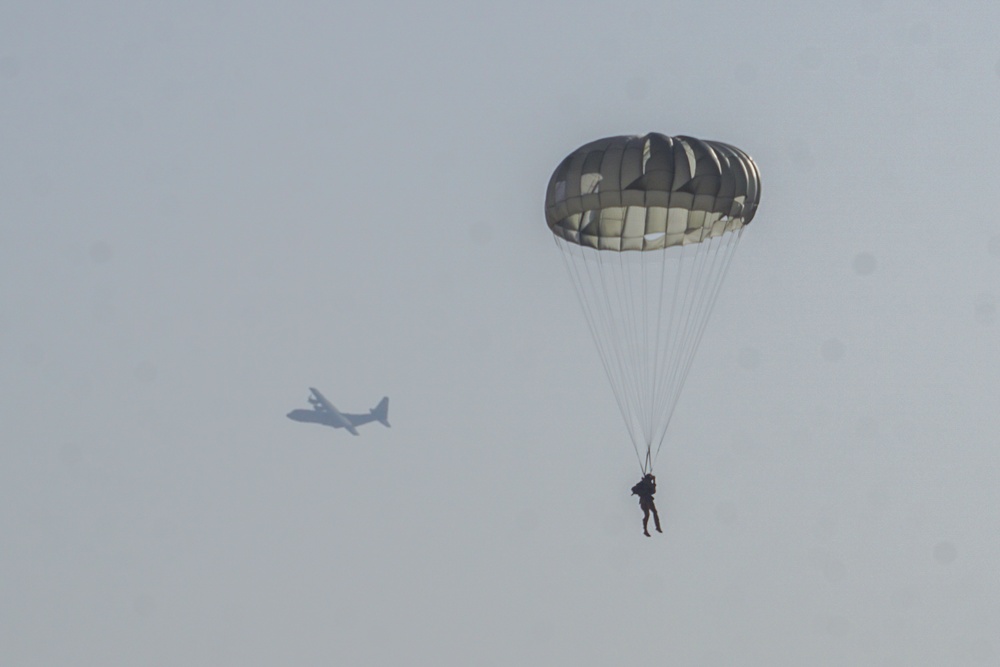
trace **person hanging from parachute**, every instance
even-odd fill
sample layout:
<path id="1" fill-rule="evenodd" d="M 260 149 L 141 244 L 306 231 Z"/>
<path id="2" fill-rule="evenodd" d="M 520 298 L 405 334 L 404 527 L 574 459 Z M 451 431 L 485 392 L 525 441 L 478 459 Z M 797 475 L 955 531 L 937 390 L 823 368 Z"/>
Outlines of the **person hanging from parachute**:
<path id="1" fill-rule="evenodd" d="M 597 359 L 604 368 L 633 445 L 644 479 L 632 489 L 644 513 L 644 533 L 652 511 L 657 530 L 661 530 L 653 498 L 656 480 L 651 473 L 726 274 L 745 227 L 753 220 L 760 201 L 761 185 L 759 168 L 746 152 L 727 143 L 649 132 L 645 135 L 612 136 L 587 143 L 565 157 L 552 174 L 545 195 L 545 220 L 561 253 L 597 348 Z M 712 400 L 723 406 L 730 398 L 721 386 Z"/>
<path id="2" fill-rule="evenodd" d="M 655 476 L 651 473 L 646 473 L 642 479 L 636 484 L 631 489 L 633 495 L 638 495 L 640 507 L 643 511 L 643 531 L 645 536 L 649 537 L 648 526 L 648 522 L 651 511 L 652 513 L 656 531 L 662 533 L 662 531 L 658 514 L 653 497 L 656 492 L 656 483 Z"/>

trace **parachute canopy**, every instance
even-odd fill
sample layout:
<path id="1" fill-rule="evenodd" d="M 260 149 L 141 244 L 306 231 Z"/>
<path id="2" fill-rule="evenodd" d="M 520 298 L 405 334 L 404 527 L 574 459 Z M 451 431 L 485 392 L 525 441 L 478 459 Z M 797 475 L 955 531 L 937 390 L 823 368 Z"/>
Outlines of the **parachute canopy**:
<path id="1" fill-rule="evenodd" d="M 760 199 L 760 176 L 754 161 L 743 151 L 725 143 L 651 133 L 644 136 L 616 136 L 588 143 L 564 158 L 549 180 L 545 203 L 546 221 L 560 248 L 644 472 L 652 468 L 743 228 L 753 219 Z"/>
<path id="2" fill-rule="evenodd" d="M 547 223 L 554 234 L 572 243 L 603 250 L 650 250 L 699 242 L 740 228 L 750 222 L 757 208 L 760 192 L 759 174 L 753 160 L 741 150 L 725 143 L 651 133 L 644 136 L 622 136 L 606 138 L 586 144 L 566 157 L 552 175 L 547 191 L 545 208 Z"/>

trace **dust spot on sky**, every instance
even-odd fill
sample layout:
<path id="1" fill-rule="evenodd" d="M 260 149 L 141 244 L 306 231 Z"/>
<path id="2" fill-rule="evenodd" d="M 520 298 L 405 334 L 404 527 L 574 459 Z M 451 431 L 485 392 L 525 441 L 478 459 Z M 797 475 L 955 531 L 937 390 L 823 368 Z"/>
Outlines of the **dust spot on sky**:
<path id="1" fill-rule="evenodd" d="M 699 662 L 697 663 L 698 667 L 721 667 L 725 665 L 731 664 L 731 659 L 727 658 L 726 655 L 717 649 L 713 648 L 708 648 L 702 655 Z"/>
<path id="2" fill-rule="evenodd" d="M 933 553 L 934 558 L 939 564 L 946 565 L 951 564 L 957 557 L 957 550 L 954 544 L 949 541 L 941 541 L 934 546 Z"/>
<path id="3" fill-rule="evenodd" d="M 916 90 L 914 86 L 908 82 L 904 81 L 895 81 L 891 91 L 892 98 L 898 102 L 904 104 L 912 103 L 916 95 Z"/>
<path id="4" fill-rule="evenodd" d="M 900 587 L 893 590 L 890 594 L 890 602 L 893 607 L 900 610 L 910 609 L 917 605 L 919 601 L 919 595 L 912 589 L 908 587 Z"/>
<path id="5" fill-rule="evenodd" d="M 858 420 L 856 428 L 856 433 L 859 437 L 869 439 L 878 437 L 880 434 L 880 427 L 878 419 L 874 416 L 870 415 L 865 415 Z"/>
<path id="6" fill-rule="evenodd" d="M 816 620 L 816 628 L 820 633 L 835 637 L 845 637 L 850 633 L 851 627 L 850 621 L 844 616 L 840 615 L 821 615 Z"/>
<path id="7" fill-rule="evenodd" d="M 574 117 L 578 116 L 582 105 L 581 97 L 577 94 L 573 93 L 567 93 L 558 97 L 557 101 L 558 109 L 561 113 Z"/>
<path id="8" fill-rule="evenodd" d="M 1000 259 L 1000 234 L 991 237 L 989 241 L 987 246 L 989 254 L 994 257 Z"/>
<path id="9" fill-rule="evenodd" d="M 823 59 L 823 53 L 817 46 L 809 46 L 801 50 L 799 57 L 799 61 L 802 67 L 808 70 L 816 70 L 821 66 Z"/>
<path id="10" fill-rule="evenodd" d="M 995 656 L 995 651 L 992 644 L 988 639 L 980 637 L 969 641 L 966 648 L 969 656 L 973 661 L 980 662 L 985 662 L 992 661 Z"/>
<path id="11" fill-rule="evenodd" d="M 45 197 L 51 195 L 54 190 L 53 180 L 47 173 L 39 172 L 32 175 L 30 185 L 32 191 L 36 196 Z"/>
<path id="12" fill-rule="evenodd" d="M 805 427 L 796 427 L 791 432 L 789 438 L 789 443 L 791 446 L 803 448 L 811 447 L 813 444 L 813 435 L 809 428 Z"/>
<path id="13" fill-rule="evenodd" d="M 740 367 L 749 370 L 753 370 L 759 367 L 761 355 L 758 349 L 750 347 L 744 347 L 739 350 L 737 358 L 737 361 Z"/>
<path id="14" fill-rule="evenodd" d="M 940 69 L 947 72 L 955 71 L 960 66 L 960 57 L 957 51 L 951 48 L 945 48 L 938 51 L 935 61 L 936 66 Z"/>
<path id="15" fill-rule="evenodd" d="M 822 569 L 823 575 L 826 580 L 831 583 L 838 583 L 844 579 L 846 575 L 846 567 L 843 562 L 836 558 L 831 557 L 823 564 Z"/>
<path id="16" fill-rule="evenodd" d="M 729 451 L 742 457 L 753 460 L 758 460 L 764 455 L 767 450 L 762 443 L 756 437 L 745 432 L 734 432 L 728 442 Z M 728 466 L 739 459 L 733 456 L 719 457 L 717 461 L 720 466 Z"/>
<path id="17" fill-rule="evenodd" d="M 633 100 L 639 101 L 643 100 L 647 97 L 649 89 L 649 84 L 646 78 L 642 77 L 630 77 L 626 82 L 626 92 L 629 98 Z"/>
<path id="18" fill-rule="evenodd" d="M 523 508 L 516 514 L 516 522 L 519 531 L 529 534 L 534 532 L 538 525 L 538 512 L 532 508 Z"/>
<path id="19" fill-rule="evenodd" d="M 815 165 L 815 159 L 810 145 L 804 139 L 795 139 L 789 146 L 789 154 L 794 165 L 799 169 L 804 171 L 812 169 Z"/>
<path id="20" fill-rule="evenodd" d="M 975 308 L 975 319 L 980 324 L 987 325 L 991 325 L 996 321 L 997 309 L 996 300 L 992 295 L 984 294 L 978 298 Z"/>
<path id="21" fill-rule="evenodd" d="M 610 537 L 618 537 L 624 534 L 626 528 L 618 514 L 606 514 L 602 523 L 603 533 Z M 526 532 L 534 531 L 537 524 L 537 515 L 531 520 L 534 522 Z"/>
<path id="22" fill-rule="evenodd" d="M 830 339 L 823 342 L 821 346 L 821 354 L 824 360 L 832 362 L 840 361 L 844 357 L 845 351 L 845 346 L 839 339 Z"/>
<path id="23" fill-rule="evenodd" d="M 870 490 L 867 496 L 868 502 L 873 512 L 880 513 L 888 509 L 890 503 L 890 499 L 887 493 L 878 489 Z"/>
<path id="24" fill-rule="evenodd" d="M 23 347 L 21 357 L 23 362 L 30 368 L 36 368 L 42 365 L 46 356 L 45 348 L 39 342 L 33 341 Z"/>
<path id="25" fill-rule="evenodd" d="M 142 113 L 135 109 L 129 108 L 124 108 L 119 110 L 118 114 L 118 119 L 121 127 L 127 131 L 134 131 L 143 128 L 144 124 L 144 118 Z"/>
<path id="26" fill-rule="evenodd" d="M 63 443 L 59 448 L 59 456 L 66 467 L 73 471 L 77 471 L 81 468 L 83 460 L 81 449 L 76 443 Z"/>
<path id="27" fill-rule="evenodd" d="M 734 78 L 737 83 L 748 84 L 754 83 L 757 79 L 759 75 L 758 67 L 753 63 L 746 60 L 736 64 L 733 74 Z"/>
<path id="28" fill-rule="evenodd" d="M 493 346 L 493 330 L 485 328 L 478 329 L 475 335 L 469 337 L 468 344 L 472 349 L 482 353 L 490 351 Z"/>
<path id="29" fill-rule="evenodd" d="M 734 502 L 726 500 L 719 503 L 715 509 L 715 515 L 717 520 L 724 525 L 728 526 L 732 526 L 736 524 L 739 518 L 737 506 Z"/>
<path id="30" fill-rule="evenodd" d="M 831 583 L 838 583 L 846 578 L 847 569 L 844 563 L 825 549 L 815 549 L 809 555 L 810 560 L 812 565 L 818 568 L 825 580 Z"/>
<path id="31" fill-rule="evenodd" d="M 133 378 L 137 383 L 147 385 L 152 384 L 156 380 L 158 372 L 156 366 L 146 360 L 137 365 L 133 371 Z"/>
<path id="32" fill-rule="evenodd" d="M 653 20 L 653 17 L 650 11 L 644 7 L 640 7 L 633 10 L 630 16 L 630 21 L 635 27 L 644 28 L 650 26 Z"/>
<path id="33" fill-rule="evenodd" d="M 472 241 L 480 245 L 487 245 L 493 240 L 493 230 L 491 226 L 487 224 L 479 223 L 481 224 L 475 224 L 469 227 L 469 236 Z"/>
<path id="34" fill-rule="evenodd" d="M 139 593 L 133 600 L 133 610 L 136 615 L 143 618 L 148 618 L 156 611 L 156 603 L 154 597 L 147 593 Z"/>
<path id="35" fill-rule="evenodd" d="M 91 305 L 91 313 L 95 321 L 106 323 L 111 322 L 116 317 L 116 311 L 115 300 L 108 290 L 98 290 L 94 295 Z"/>
<path id="36" fill-rule="evenodd" d="M 856 57 L 856 68 L 859 73 L 866 75 L 870 75 L 878 73 L 881 68 L 881 60 L 879 54 L 860 52 Z"/>
<path id="37" fill-rule="evenodd" d="M 930 42 L 932 34 L 932 29 L 929 24 L 922 22 L 914 22 L 909 29 L 909 38 L 912 43 L 919 46 L 925 46 Z"/>
<path id="38" fill-rule="evenodd" d="M 113 257 L 113 251 L 110 245 L 103 241 L 97 241 L 91 245 L 89 253 L 92 260 L 96 263 L 101 264 L 109 262 Z"/>
<path id="39" fill-rule="evenodd" d="M 20 74 L 20 63 L 16 56 L 11 55 L 8 55 L 0 57 L 0 78 L 7 79 L 14 79 Z"/>
<path id="40" fill-rule="evenodd" d="M 553 623 L 547 619 L 539 619 L 529 626 L 527 633 L 531 643 L 546 645 L 552 641 L 554 633 Z"/>
<path id="41" fill-rule="evenodd" d="M 865 276 L 873 274 L 877 268 L 877 262 L 874 256 L 868 252 L 862 252 L 855 255 L 852 261 L 852 267 L 855 273 L 859 275 Z"/>
<path id="42" fill-rule="evenodd" d="M 828 542 L 836 536 L 838 532 L 838 526 L 836 520 L 829 516 L 820 516 L 813 528 L 815 536 L 822 542 Z"/>

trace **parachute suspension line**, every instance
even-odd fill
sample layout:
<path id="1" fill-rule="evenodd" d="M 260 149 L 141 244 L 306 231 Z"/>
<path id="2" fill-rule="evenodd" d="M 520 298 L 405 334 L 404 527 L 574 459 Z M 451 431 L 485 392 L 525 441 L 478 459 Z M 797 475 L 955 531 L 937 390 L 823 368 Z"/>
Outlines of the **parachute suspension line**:
<path id="1" fill-rule="evenodd" d="M 642 389 L 636 381 L 637 370 L 641 365 L 638 343 L 638 337 L 635 333 L 635 308 L 632 285 L 634 280 L 624 261 L 623 252 L 614 252 L 618 260 L 617 265 L 606 257 L 609 253 L 596 251 L 601 279 L 613 279 L 616 297 L 612 302 L 610 290 L 604 289 L 610 335 L 606 340 L 616 353 L 619 373 L 619 386 L 622 393 L 622 416 L 628 424 L 629 433 L 636 456 L 640 457 L 640 440 L 648 453 L 650 440 L 642 430 L 642 421 L 640 417 L 642 406 Z M 629 410 L 629 406 L 634 406 L 634 410 Z"/>
<path id="2" fill-rule="evenodd" d="M 656 251 L 649 251 L 649 260 L 642 261 L 644 298 L 643 308 L 644 326 L 644 338 L 643 347 L 647 357 L 643 362 L 644 377 L 642 381 L 645 394 L 648 398 L 648 409 L 646 415 L 647 455 L 647 468 L 644 472 L 650 472 L 652 465 L 652 440 L 656 432 L 656 417 L 658 410 L 655 388 L 656 380 L 659 374 L 659 344 L 661 336 L 660 324 L 662 317 L 665 267 L 662 262 L 657 262 Z M 647 290 L 651 281 L 655 281 L 651 297 Z M 656 309 L 655 317 L 651 317 L 654 304 Z M 655 271 L 659 267 L 659 279 L 656 279 Z M 652 338 L 652 350 L 650 346 L 650 338 Z M 649 335 L 652 326 L 652 336 Z"/>
<path id="3" fill-rule="evenodd" d="M 664 305 L 664 294 L 666 290 L 667 258 L 669 254 L 667 248 L 643 252 L 644 289 L 651 282 L 655 282 L 650 294 L 646 294 L 643 306 L 647 335 L 652 326 L 652 331 L 644 343 L 647 357 L 643 364 L 645 375 L 643 380 L 644 392 L 648 401 L 648 407 L 646 412 L 647 456 L 647 472 L 652 469 L 653 457 L 652 451 L 655 435 L 658 430 L 658 422 L 662 417 L 662 404 L 658 397 L 657 387 L 664 373 L 669 357 L 662 352 L 665 341 L 669 341 L 671 328 L 669 324 L 673 317 L 674 304 L 672 300 L 666 335 L 663 327 Z M 675 302 L 678 286 L 675 279 L 673 292 Z M 650 348 L 650 337 L 653 344 Z"/>
<path id="4" fill-rule="evenodd" d="M 693 305 L 704 268 L 704 246 L 700 244 L 693 246 L 682 246 L 677 249 L 679 300 L 675 305 L 678 307 L 668 325 L 670 332 L 666 354 L 668 362 L 662 370 L 661 380 L 658 390 L 665 394 L 658 400 L 663 410 L 659 424 L 660 431 L 664 432 L 672 417 L 672 409 L 681 388 L 679 381 L 680 368 L 683 364 L 684 356 L 687 352 L 687 333 L 693 310 Z"/>
<path id="5" fill-rule="evenodd" d="M 609 290 L 605 291 L 610 336 L 605 339 L 607 344 L 615 350 L 619 375 L 619 390 L 622 394 L 623 417 L 628 423 L 634 449 L 642 467 L 642 458 L 648 450 L 648 439 L 643 431 L 640 417 L 642 392 L 636 381 L 637 370 L 640 366 L 637 338 L 635 332 L 634 276 L 621 252 L 612 253 L 596 252 L 600 268 L 600 275 L 613 281 L 614 293 Z"/>
<path id="6" fill-rule="evenodd" d="M 642 432 L 646 457 L 643 472 L 649 472 L 652 465 L 652 451 L 660 407 L 653 388 L 661 372 L 657 349 L 662 333 L 659 325 L 662 318 L 662 296 L 664 289 L 664 267 L 657 251 L 629 251 L 617 253 L 623 273 L 628 273 L 628 287 L 631 293 L 625 314 L 633 329 L 626 337 L 633 350 L 631 378 L 634 384 L 634 392 L 638 397 L 633 416 Z"/>
<path id="7" fill-rule="evenodd" d="M 716 250 L 716 255 L 721 258 L 718 268 L 713 267 L 712 280 L 705 293 L 706 301 L 698 322 L 699 330 L 695 335 L 694 350 L 696 350 L 706 331 L 708 321 L 718 299 L 725 278 L 741 237 L 742 229 L 730 234 L 725 243 L 720 241 Z M 681 382 L 685 381 L 693 365 L 694 353 L 686 361 L 686 365 Z"/>
<path id="8" fill-rule="evenodd" d="M 642 400 L 637 417 L 642 427 L 643 439 L 646 446 L 646 459 L 649 460 L 652 452 L 654 430 L 651 426 L 656 412 L 656 405 L 653 401 L 653 395 L 646 390 L 649 385 L 649 377 L 655 373 L 656 369 L 652 367 L 652 360 L 649 347 L 649 315 L 654 303 L 651 299 L 647 277 L 650 262 L 646 262 L 642 252 L 631 251 L 627 254 L 635 256 L 621 259 L 630 262 L 633 270 L 633 280 L 630 281 L 638 293 L 631 309 L 635 320 L 636 335 L 632 340 L 638 371 L 633 379 L 636 385 L 636 391 Z"/>
<path id="9" fill-rule="evenodd" d="M 673 289 L 667 323 L 667 335 L 661 339 L 664 328 L 662 318 L 663 313 L 662 304 L 663 299 L 662 294 L 666 278 L 669 254 L 665 247 L 661 252 L 661 294 L 657 326 L 655 373 L 652 390 L 655 405 L 661 405 L 659 396 L 671 357 L 670 353 L 673 343 L 676 329 L 673 325 L 682 284 L 684 248 L 679 249 L 676 265 L 678 270 L 674 276 Z"/>
<path id="10" fill-rule="evenodd" d="M 585 254 L 587 249 L 562 241 L 556 236 L 556 243 L 563 253 L 564 262 L 571 273 L 571 277 L 593 338 L 597 344 L 598 354 L 610 383 L 620 410 L 624 413 L 625 408 L 618 390 L 618 382 L 607 350 L 600 342 L 607 333 L 606 324 L 602 322 L 599 303 L 593 303 L 583 295 L 598 293 L 595 287 L 592 274 L 589 270 L 589 263 Z M 580 270 L 581 266 L 585 269 L 590 286 L 589 290 L 585 289 L 584 281 Z M 630 437 L 634 440 L 631 431 L 631 425 L 627 423 L 630 433 Z M 574 257 L 573 252 L 579 252 L 578 256 Z"/>
<path id="11" fill-rule="evenodd" d="M 693 365 L 694 357 L 707 328 L 708 321 L 721 292 L 721 287 L 727 274 L 743 231 L 742 227 L 735 231 L 721 235 L 712 250 L 712 260 L 707 276 L 707 284 L 704 290 L 700 290 L 699 314 L 689 320 L 695 325 L 693 330 L 687 333 L 691 338 L 688 344 L 688 350 L 683 356 L 683 369 L 680 375 L 678 389 L 684 385 Z M 664 441 L 670 419 L 669 416 L 662 426 L 653 460 L 657 458 Z M 667 413 L 672 416 L 680 396 L 679 389 L 673 396 Z"/>
<path id="12" fill-rule="evenodd" d="M 707 252 L 706 248 L 708 244 L 703 243 L 694 246 L 693 266 L 687 276 L 688 283 L 685 287 L 685 297 L 680 314 L 680 319 L 674 327 L 676 350 L 671 356 L 673 361 L 667 385 L 669 391 L 668 400 L 675 399 L 680 390 L 679 373 L 689 349 L 690 331 L 690 326 L 696 310 L 696 303 L 703 285 L 702 276 L 705 271 Z M 684 252 L 692 246 L 684 246 Z"/>
<path id="13" fill-rule="evenodd" d="M 666 256 L 664 250 L 643 251 L 641 256 L 644 295 L 643 312 L 645 337 L 643 344 L 645 355 L 643 366 L 644 376 L 642 380 L 643 392 L 647 398 L 646 427 L 647 443 L 650 453 L 657 428 L 657 416 L 660 411 L 655 388 L 658 378 L 661 374 L 660 343 L 663 337 L 662 324 L 666 266 L 662 258 Z"/>
<path id="14" fill-rule="evenodd" d="M 662 446 L 668 427 L 680 396 L 689 362 L 693 357 L 699 341 L 697 336 L 704 313 L 704 298 L 709 277 L 714 273 L 715 265 L 712 260 L 717 256 L 712 251 L 710 239 L 695 246 L 694 265 L 689 276 L 690 280 L 677 328 L 677 350 L 671 355 L 674 362 L 671 369 L 667 386 L 669 390 L 665 402 L 665 416 L 661 425 L 656 452 L 657 457 Z"/>
<path id="15" fill-rule="evenodd" d="M 611 317 L 610 305 L 606 300 L 607 309 L 602 309 L 599 298 L 589 299 L 587 295 L 607 294 L 602 280 L 601 290 L 597 289 L 591 268 L 593 262 L 588 259 L 587 253 L 592 252 L 600 256 L 599 251 L 586 248 L 554 237 L 557 246 L 560 250 L 565 265 L 569 274 L 589 328 L 598 350 L 598 354 L 607 376 L 620 411 L 624 418 L 640 469 L 643 469 L 643 462 L 636 444 L 637 440 L 626 406 L 623 402 L 623 382 L 620 377 L 622 365 L 620 359 L 616 367 L 611 356 L 612 352 L 618 353 L 615 346 L 602 344 L 603 341 L 612 341 L 613 330 L 609 321 Z M 584 273 L 590 288 L 586 289 Z"/>
<path id="16" fill-rule="evenodd" d="M 624 306 L 619 313 L 624 330 L 620 340 L 627 347 L 625 351 L 628 357 L 625 368 L 625 378 L 629 383 L 629 388 L 635 400 L 635 410 L 631 417 L 636 423 L 638 431 L 642 436 L 642 444 L 648 454 L 650 449 L 652 432 L 647 432 L 642 416 L 647 409 L 648 397 L 644 396 L 641 377 L 645 364 L 639 331 L 639 320 L 644 304 L 637 301 L 641 294 L 640 286 L 635 283 L 643 281 L 641 256 L 636 263 L 632 261 L 632 252 L 616 252 L 618 274 L 622 290 L 622 298 L 617 302 Z M 630 368 L 633 373 L 627 373 Z"/>
<path id="17" fill-rule="evenodd" d="M 742 229 L 686 245 L 646 251 L 597 250 L 555 237 L 597 348 L 598 356 L 611 385 L 618 408 L 624 419 L 637 461 L 643 474 L 652 470 L 661 450 L 684 384 L 693 366 L 693 359 L 707 328 L 707 322 L 717 300 Z"/>
<path id="18" fill-rule="evenodd" d="M 645 401 L 642 415 L 643 429 L 646 441 L 647 451 L 647 457 L 651 453 L 652 439 L 656 429 L 651 427 L 655 422 L 656 406 L 653 395 L 649 390 L 651 379 L 656 374 L 655 361 L 655 352 L 650 346 L 650 340 L 655 339 L 658 332 L 651 329 L 655 312 L 653 308 L 654 302 L 650 299 L 657 294 L 650 284 L 654 279 L 651 270 L 655 268 L 655 263 L 640 255 L 636 260 L 641 282 L 641 297 L 642 337 L 641 342 L 637 341 L 639 348 L 642 352 L 642 359 L 640 367 L 641 373 L 635 377 Z"/>
<path id="19" fill-rule="evenodd" d="M 641 319 L 641 324 L 637 321 L 638 332 L 633 341 L 636 348 L 639 352 L 635 368 L 634 379 L 641 401 L 636 410 L 636 418 L 640 423 L 644 438 L 645 454 L 643 473 L 650 471 L 656 407 L 650 386 L 656 374 L 655 361 L 655 350 L 650 348 L 650 339 L 655 340 L 658 332 L 650 329 L 654 320 L 652 310 L 655 304 L 651 299 L 656 294 L 651 294 L 650 260 L 652 256 L 648 251 L 634 251 L 629 253 L 633 262 L 635 282 L 638 294 L 636 302 L 632 307 L 637 320 Z"/>
<path id="20" fill-rule="evenodd" d="M 674 322 L 681 285 L 683 248 L 679 249 L 676 274 L 674 275 L 666 326 L 663 321 L 664 311 L 664 302 L 670 253 L 666 247 L 659 252 L 658 263 L 660 274 L 653 356 L 653 374 L 650 384 L 650 393 L 656 414 L 650 414 L 650 425 L 651 437 L 649 468 L 652 469 L 653 460 L 652 453 L 652 441 L 658 431 L 658 420 L 663 418 L 663 402 L 660 398 L 660 389 L 670 363 L 671 356 L 669 352 L 674 335 Z"/>
<path id="21" fill-rule="evenodd" d="M 702 293 L 700 312 L 693 320 L 695 328 L 692 332 L 693 337 L 688 352 L 684 358 L 684 363 L 679 382 L 679 386 L 683 387 L 693 365 L 695 355 L 706 330 L 708 321 L 713 310 L 732 259 L 739 241 L 741 230 L 723 241 L 718 241 L 713 260 L 720 257 L 720 262 L 713 262 L 706 288 Z M 666 424 L 657 445 L 655 460 L 662 446 L 666 432 Z M 680 396 L 679 390 L 673 400 L 670 410 L 672 415 Z"/>
<path id="22" fill-rule="evenodd" d="M 587 280 L 590 284 L 590 290 L 586 289 L 585 283 L 581 270 L 581 265 L 585 270 L 588 265 L 584 255 L 585 249 L 565 242 L 556 237 L 556 244 L 562 252 L 564 262 L 570 274 L 579 301 L 583 309 L 588 326 L 595 341 L 600 341 L 602 336 L 600 314 L 596 305 L 583 295 L 595 293 L 592 274 L 587 270 Z M 605 346 L 597 344 L 598 356 L 614 391 L 616 381 Z M 613 391 L 620 408 L 623 409 L 618 392 Z M 575 252 L 579 252 L 579 256 L 574 256 Z"/>
<path id="23" fill-rule="evenodd" d="M 643 325 L 640 321 L 645 309 L 643 285 L 644 284 L 643 263 L 635 250 L 627 253 L 618 253 L 620 262 L 623 266 L 623 272 L 627 272 L 627 287 L 629 294 L 627 315 L 631 328 L 627 340 L 630 345 L 634 372 L 632 376 L 633 389 L 638 398 L 637 409 L 635 417 L 643 434 L 643 443 L 648 450 L 651 434 L 646 430 L 643 416 L 648 410 L 649 397 L 644 394 L 642 376 L 648 365 L 645 356 L 645 349 L 642 343 Z"/>

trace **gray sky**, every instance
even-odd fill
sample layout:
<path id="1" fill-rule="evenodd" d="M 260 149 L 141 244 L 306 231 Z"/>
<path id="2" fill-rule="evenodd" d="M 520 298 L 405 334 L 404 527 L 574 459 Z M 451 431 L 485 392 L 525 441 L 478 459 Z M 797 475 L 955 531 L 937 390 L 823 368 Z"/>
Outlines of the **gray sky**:
<path id="1" fill-rule="evenodd" d="M 420 3 L 4 3 L 0 16 L 0 663 L 12 665 L 698 665 L 1000 665 L 1000 429 L 996 420 L 1000 227 L 988 203 L 999 175 L 1000 4 L 962 2 L 737 3 L 733 2 L 504 2 L 490 6 L 431 1 Z M 742 240 L 657 465 L 665 536 L 642 537 L 638 504 L 628 494 L 639 468 L 541 209 L 547 177 L 565 154 L 596 137 L 653 131 L 732 142 L 756 158 L 764 181 L 761 208 Z M 285 419 L 316 385 L 343 411 L 365 411 L 387 393 L 393 429 L 365 425 L 361 437 Z"/>

